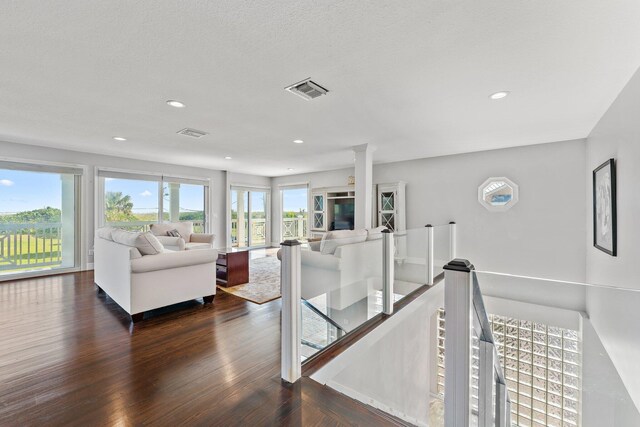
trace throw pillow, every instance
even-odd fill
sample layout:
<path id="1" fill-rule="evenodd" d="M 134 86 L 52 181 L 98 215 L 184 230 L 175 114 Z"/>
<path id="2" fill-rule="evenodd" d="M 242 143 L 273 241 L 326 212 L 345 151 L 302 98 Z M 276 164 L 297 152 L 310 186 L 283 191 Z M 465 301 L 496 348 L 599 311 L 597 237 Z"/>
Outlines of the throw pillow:
<path id="1" fill-rule="evenodd" d="M 182 237 L 180 233 L 175 229 L 171 230 L 166 232 L 167 236 L 174 237 Z"/>

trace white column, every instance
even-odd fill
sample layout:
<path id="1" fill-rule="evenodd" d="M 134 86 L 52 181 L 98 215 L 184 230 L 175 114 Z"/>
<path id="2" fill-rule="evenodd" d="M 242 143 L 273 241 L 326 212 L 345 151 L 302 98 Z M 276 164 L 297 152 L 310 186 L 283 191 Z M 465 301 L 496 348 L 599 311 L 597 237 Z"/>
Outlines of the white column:
<path id="1" fill-rule="evenodd" d="M 371 228 L 372 222 L 372 198 L 371 189 L 373 184 L 372 173 L 372 167 L 373 149 L 367 144 L 364 144 L 353 147 L 355 155 L 355 229 Z"/>
<path id="2" fill-rule="evenodd" d="M 245 211 L 244 196 L 246 192 L 242 190 L 237 190 L 237 239 L 238 247 L 243 247 L 247 246 L 246 241 L 247 237 L 245 231 Z"/>
<path id="3" fill-rule="evenodd" d="M 75 210 L 75 175 L 61 174 L 61 240 L 62 256 L 61 267 L 75 267 L 75 243 L 76 239 L 75 232 L 75 219 L 76 215 Z"/>
<path id="4" fill-rule="evenodd" d="M 169 183 L 170 212 L 170 222 L 179 222 L 180 200 L 180 183 Z"/>
<path id="5" fill-rule="evenodd" d="M 383 313 L 389 315 L 393 313 L 393 307 L 394 301 L 393 297 L 394 293 L 393 291 L 394 285 L 394 246 L 393 233 L 386 229 L 382 231 L 383 240 L 382 263 L 383 268 L 382 279 L 383 303 Z"/>
<path id="6" fill-rule="evenodd" d="M 287 382 L 294 383 L 301 377 L 301 246 L 297 240 L 287 240 L 281 244 L 282 251 L 281 268 L 281 286 L 282 302 L 281 325 L 281 378 Z"/>
<path id="7" fill-rule="evenodd" d="M 457 226 L 455 222 L 450 222 L 449 225 L 449 235 L 450 239 L 449 248 L 449 261 L 450 261 L 456 258 L 457 254 Z"/>
<path id="8" fill-rule="evenodd" d="M 425 262 L 426 262 L 426 285 L 433 285 L 434 281 L 434 233 L 432 225 L 429 224 L 425 226 L 427 233 L 427 250 Z"/>
<path id="9" fill-rule="evenodd" d="M 468 427 L 470 423 L 471 350 L 472 319 L 471 315 L 472 303 L 472 283 L 471 272 L 474 267 L 466 260 L 455 260 L 445 266 L 445 319 L 446 323 L 445 368 L 445 427 Z"/>

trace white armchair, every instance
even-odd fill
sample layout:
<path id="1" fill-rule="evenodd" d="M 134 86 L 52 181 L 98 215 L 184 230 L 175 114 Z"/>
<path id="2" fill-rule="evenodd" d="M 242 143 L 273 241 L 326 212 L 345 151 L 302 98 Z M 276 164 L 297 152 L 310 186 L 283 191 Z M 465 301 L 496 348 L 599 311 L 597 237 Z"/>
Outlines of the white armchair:
<path id="1" fill-rule="evenodd" d="M 150 229 L 151 231 L 165 247 L 166 249 L 175 251 L 201 249 L 209 249 L 213 247 L 215 237 L 213 234 L 201 233 L 193 233 L 193 222 L 176 222 L 174 223 L 151 224 Z M 180 236 L 170 236 L 167 232 L 177 231 Z"/>

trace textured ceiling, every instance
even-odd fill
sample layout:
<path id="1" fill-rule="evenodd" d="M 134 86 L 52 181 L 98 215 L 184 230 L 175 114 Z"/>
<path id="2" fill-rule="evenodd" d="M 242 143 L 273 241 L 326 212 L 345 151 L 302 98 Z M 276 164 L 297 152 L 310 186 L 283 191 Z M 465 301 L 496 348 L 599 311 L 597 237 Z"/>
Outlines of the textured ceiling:
<path id="1" fill-rule="evenodd" d="M 640 2 L 589 0 L 331 1 L 284 0 L 255 2 L 232 0 L 64 1 L 4 1 L 0 18 L 0 138 L 4 140 L 272 176 L 336 168 L 353 164 L 352 146 L 368 142 L 375 146 L 374 162 L 385 162 L 586 137 L 640 64 Z M 327 96 L 308 102 L 284 91 L 284 87 L 310 76 L 331 91 Z M 210 132 L 198 141 L 175 133 L 186 126 Z M 513 93 L 502 101 L 489 101 L 488 94 L 505 89 Z M 166 99 L 181 99 L 188 107 L 179 110 L 165 105 Z M 111 140 L 116 134 L 128 138 L 125 143 Z M 304 139 L 306 144 L 292 144 L 293 139 Z"/>

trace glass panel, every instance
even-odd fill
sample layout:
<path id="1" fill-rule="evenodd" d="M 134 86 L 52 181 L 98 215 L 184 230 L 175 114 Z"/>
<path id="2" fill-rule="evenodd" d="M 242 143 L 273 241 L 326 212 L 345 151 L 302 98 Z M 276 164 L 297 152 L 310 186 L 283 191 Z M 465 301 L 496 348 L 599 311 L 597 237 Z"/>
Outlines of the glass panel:
<path id="1" fill-rule="evenodd" d="M 0 169 L 0 254 L 0 274 L 15 274 L 76 266 L 76 233 L 75 208 L 76 180 L 73 174 L 46 173 Z"/>
<path id="2" fill-rule="evenodd" d="M 314 213 L 314 228 L 318 229 L 322 229 L 324 225 L 324 214 L 320 213 Z"/>
<path id="3" fill-rule="evenodd" d="M 340 268 L 328 268 L 323 270 L 323 274 L 303 275 L 301 286 L 302 298 L 306 300 L 324 315 L 331 319 L 347 333 L 382 312 L 383 305 L 382 290 L 382 239 L 368 243 L 370 250 L 369 254 L 379 253 L 379 256 L 372 256 L 367 259 L 356 256 L 358 250 L 362 250 L 361 244 L 354 244 L 352 239 L 332 239 L 325 241 L 325 250 L 334 253 L 320 256 L 330 258 L 341 257 L 341 263 Z M 403 295 L 396 294 L 393 301 L 399 300 Z"/>
<path id="4" fill-rule="evenodd" d="M 314 211 L 323 211 L 324 209 L 324 197 L 321 195 L 315 195 L 314 198 Z"/>
<path id="5" fill-rule="evenodd" d="M 301 355 L 303 361 L 343 336 L 344 332 L 329 321 L 314 308 L 310 308 L 308 303 L 301 301 L 302 328 Z"/>
<path id="6" fill-rule="evenodd" d="M 307 228 L 308 214 L 307 210 L 308 196 L 308 192 L 307 188 L 296 188 L 292 189 L 284 189 L 281 191 L 282 197 L 282 223 L 281 227 L 282 241 L 290 239 L 304 239 L 307 234 Z"/>
<path id="7" fill-rule="evenodd" d="M 395 196 L 394 192 L 382 192 L 381 195 L 381 210 L 384 211 L 393 211 L 395 208 L 394 199 L 395 201 Z"/>
<path id="8" fill-rule="evenodd" d="M 250 246 L 264 246 L 266 243 L 266 226 L 267 192 L 261 192 L 251 191 L 250 194 L 251 201 L 250 206 L 250 224 L 251 228 L 250 241 Z"/>
<path id="9" fill-rule="evenodd" d="M 180 183 L 163 182 L 163 221 L 167 222 L 190 221 L 194 223 L 194 233 L 205 233 L 205 213 L 206 209 L 205 202 L 205 198 L 206 186 Z"/>
<path id="10" fill-rule="evenodd" d="M 381 216 L 381 223 L 380 225 L 385 227 L 391 230 L 391 231 L 395 231 L 395 214 L 391 213 L 382 213 Z"/>
<path id="11" fill-rule="evenodd" d="M 128 179 L 112 178 L 104 178 L 105 197 L 104 206 L 105 224 L 134 231 L 149 231 L 149 225 L 159 221 L 159 209 L 158 182 Z"/>

